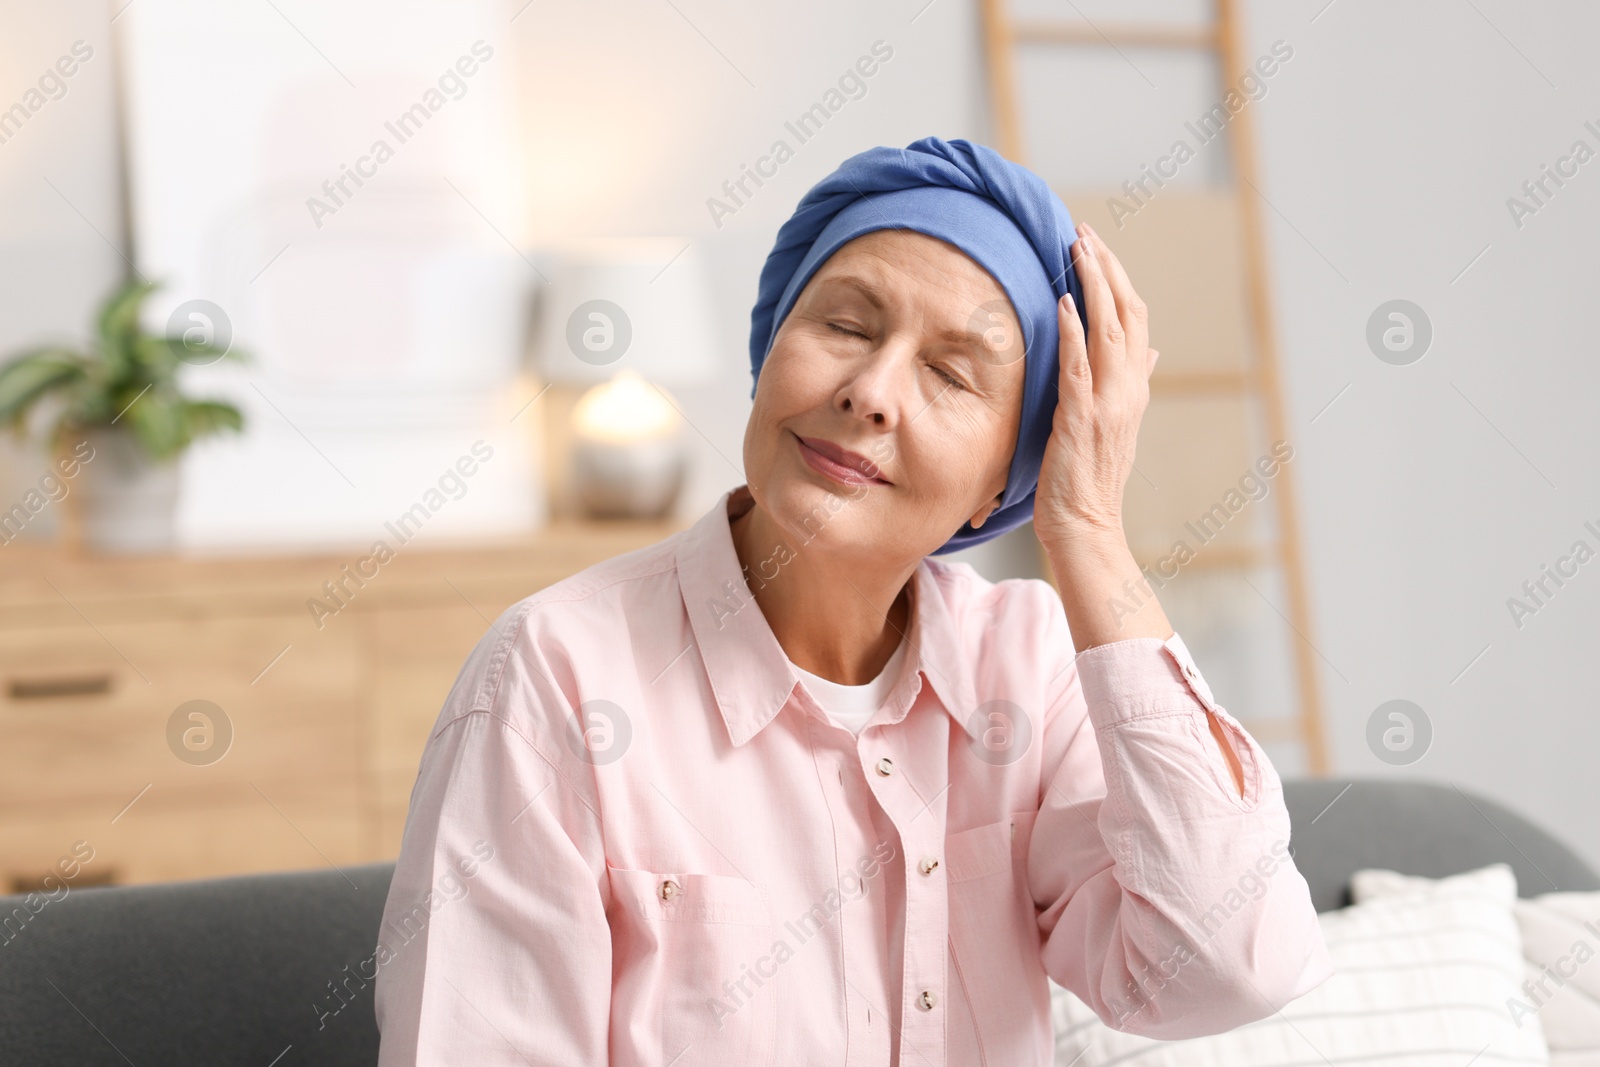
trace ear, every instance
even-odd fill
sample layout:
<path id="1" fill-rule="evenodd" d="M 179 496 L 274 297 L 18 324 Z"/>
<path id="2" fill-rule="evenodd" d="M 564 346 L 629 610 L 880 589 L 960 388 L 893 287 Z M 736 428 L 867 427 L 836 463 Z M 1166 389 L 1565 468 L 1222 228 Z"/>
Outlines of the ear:
<path id="1" fill-rule="evenodd" d="M 990 515 L 999 508 L 1001 504 L 1002 494 L 998 494 L 990 501 L 985 503 L 969 520 L 970 526 L 974 529 L 980 528 Z"/>

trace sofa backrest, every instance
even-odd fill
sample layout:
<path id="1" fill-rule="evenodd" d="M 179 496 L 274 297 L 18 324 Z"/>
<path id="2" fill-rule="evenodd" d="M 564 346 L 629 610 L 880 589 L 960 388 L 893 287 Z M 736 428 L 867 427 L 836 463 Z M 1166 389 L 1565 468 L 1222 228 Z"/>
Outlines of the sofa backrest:
<path id="1" fill-rule="evenodd" d="M 1318 912 L 1349 905 L 1348 885 L 1354 870 L 1379 867 L 1425 877 L 1443 877 L 1502 861 L 1513 867 L 1520 896 L 1530 897 L 1555 890 L 1600 890 L 1600 874 L 1567 846 L 1520 815 L 1484 797 L 1454 786 L 1411 779 L 1351 778 L 1284 781 L 1285 804 L 1291 817 L 1291 854 L 1308 883 Z"/>
<path id="2" fill-rule="evenodd" d="M 394 864 L 386 864 L 153 885 L 71 889 L 54 901 L 43 895 L 0 897 L 0 1063 L 98 1065 L 252 1064 L 261 1067 L 372 1065 L 377 1062 L 378 1034 L 372 1008 L 373 954 Z"/>

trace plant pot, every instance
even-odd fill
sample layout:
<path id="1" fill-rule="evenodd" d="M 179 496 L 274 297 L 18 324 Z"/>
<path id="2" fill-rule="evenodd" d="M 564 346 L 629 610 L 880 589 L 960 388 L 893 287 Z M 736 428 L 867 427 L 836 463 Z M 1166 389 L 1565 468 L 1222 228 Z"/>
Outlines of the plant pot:
<path id="1" fill-rule="evenodd" d="M 68 441 L 69 446 L 85 438 L 93 449 L 92 458 L 83 464 L 75 485 L 85 544 L 94 551 L 117 554 L 168 552 L 175 547 L 175 514 L 180 484 L 177 458 L 159 462 L 151 459 L 131 432 L 117 427 L 95 427 Z"/>

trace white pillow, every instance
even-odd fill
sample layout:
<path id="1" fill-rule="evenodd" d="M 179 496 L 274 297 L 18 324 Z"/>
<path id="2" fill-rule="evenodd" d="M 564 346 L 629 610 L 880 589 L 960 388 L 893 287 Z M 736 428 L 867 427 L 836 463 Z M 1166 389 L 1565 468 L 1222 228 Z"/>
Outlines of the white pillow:
<path id="1" fill-rule="evenodd" d="M 1513 908 L 1523 943 L 1525 982 L 1507 1011 L 1516 1019 L 1537 1015 L 1549 1046 L 1551 1067 L 1600 1067 L 1600 892 L 1551 892 L 1529 899 L 1517 898 Z M 1368 877 L 1352 885 L 1352 897 L 1358 902 L 1405 893 L 1434 880 L 1382 871 L 1368 871 Z"/>
<path id="2" fill-rule="evenodd" d="M 1513 908 L 1517 888 L 1511 867 L 1502 863 L 1319 915 L 1319 923 L 1337 971 L 1322 984 L 1267 1018 L 1219 1035 L 1178 1041 L 1161 1041 L 1112 1030 L 1078 997 L 1051 982 L 1057 1067 L 1320 1067 L 1325 1063 L 1358 1063 L 1363 1067 L 1491 1067 L 1510 1063 L 1540 1065 L 1550 1063 L 1545 1038 L 1537 1015 L 1516 1024 L 1505 1007 L 1523 980 L 1522 947 Z"/>

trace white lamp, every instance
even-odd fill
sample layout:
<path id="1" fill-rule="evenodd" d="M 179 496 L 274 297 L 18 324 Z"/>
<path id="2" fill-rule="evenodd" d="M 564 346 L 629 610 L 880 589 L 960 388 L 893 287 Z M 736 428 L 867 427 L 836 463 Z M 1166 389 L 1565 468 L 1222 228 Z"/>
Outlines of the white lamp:
<path id="1" fill-rule="evenodd" d="M 630 368 L 649 381 L 672 386 L 699 385 L 711 381 L 717 367 L 714 322 L 705 264 L 696 245 L 686 238 L 599 239 L 553 250 L 552 284 L 543 294 L 539 368 L 546 379 L 571 384 L 597 384 L 610 379 L 619 369 Z"/>

